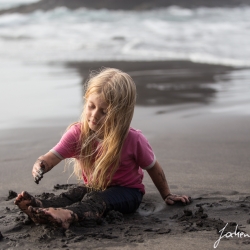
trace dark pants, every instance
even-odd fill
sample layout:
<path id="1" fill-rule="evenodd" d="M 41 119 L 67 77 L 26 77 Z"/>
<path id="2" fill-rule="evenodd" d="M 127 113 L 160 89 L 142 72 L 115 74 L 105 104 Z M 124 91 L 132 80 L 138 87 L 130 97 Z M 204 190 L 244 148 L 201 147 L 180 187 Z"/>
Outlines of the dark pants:
<path id="1" fill-rule="evenodd" d="M 139 206 L 142 200 L 143 195 L 138 189 L 118 186 L 114 186 L 110 187 L 103 191 L 90 191 L 88 187 L 82 186 L 79 186 L 72 188 L 68 191 L 63 193 L 48 200 L 41 200 L 44 207 L 53 207 L 55 208 L 62 207 L 72 211 L 77 214 L 79 220 L 90 219 L 97 219 L 103 216 L 107 212 L 111 210 L 115 210 L 125 214 L 135 212 Z"/>

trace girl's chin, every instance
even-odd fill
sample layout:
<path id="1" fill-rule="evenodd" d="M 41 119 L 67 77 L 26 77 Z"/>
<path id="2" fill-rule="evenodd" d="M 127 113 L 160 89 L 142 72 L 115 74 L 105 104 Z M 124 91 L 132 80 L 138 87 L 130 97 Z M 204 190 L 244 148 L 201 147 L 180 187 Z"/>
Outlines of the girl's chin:
<path id="1" fill-rule="evenodd" d="M 90 129 L 95 132 L 97 131 L 97 128 L 93 127 L 94 126 L 89 126 Z"/>
<path id="2" fill-rule="evenodd" d="M 93 131 L 95 132 L 98 131 L 99 127 L 97 125 L 89 124 L 89 128 Z"/>

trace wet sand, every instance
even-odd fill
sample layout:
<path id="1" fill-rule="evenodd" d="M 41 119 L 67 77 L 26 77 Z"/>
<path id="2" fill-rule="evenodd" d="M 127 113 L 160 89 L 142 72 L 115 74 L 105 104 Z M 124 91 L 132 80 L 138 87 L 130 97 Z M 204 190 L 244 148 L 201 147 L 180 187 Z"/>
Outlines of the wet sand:
<path id="1" fill-rule="evenodd" d="M 193 203 L 187 206 L 166 206 L 147 174 L 145 173 L 146 194 L 140 207 L 135 214 L 123 215 L 113 212 L 97 224 L 88 222 L 84 225 L 74 224 L 66 231 L 48 226 L 34 224 L 13 204 L 15 193 L 8 201 L 9 189 L 18 193 L 25 189 L 34 195 L 40 195 L 44 192 L 58 194 L 68 186 L 53 186 L 57 184 L 66 184 L 71 171 L 62 174 L 65 165 L 61 164 L 44 176 L 39 185 L 35 184 L 31 176 L 31 168 L 37 157 L 45 153 L 57 142 L 70 121 L 66 119 L 58 126 L 45 126 L 38 128 L 31 128 L 0 131 L 0 160 L 1 164 L 0 173 L 0 249 L 40 249 L 44 248 L 67 249 L 167 249 L 212 249 L 220 234 L 219 230 L 229 223 L 224 232 L 233 232 L 237 229 L 250 235 L 250 200 L 249 185 L 250 116 L 235 112 L 217 113 L 213 112 L 218 106 L 215 102 L 218 92 L 214 90 L 212 97 L 205 94 L 210 91 L 200 92 L 200 98 L 190 101 L 186 96 L 191 96 L 192 88 L 173 87 L 177 85 L 186 86 L 192 82 L 195 90 L 201 86 L 210 83 L 215 85 L 218 74 L 226 75 L 232 68 L 208 65 L 203 65 L 181 62 L 160 62 L 168 68 L 162 68 L 160 63 L 122 63 L 108 62 L 105 66 L 117 67 L 133 74 L 138 87 L 138 104 L 132 124 L 133 127 L 141 129 L 148 139 L 153 147 L 157 158 L 164 170 L 172 192 L 186 194 L 193 197 Z M 236 235 L 228 239 L 223 238 L 216 249 L 249 249 L 250 238 L 242 234 L 241 238 Z M 157 94 L 150 93 L 150 89 L 143 86 L 144 81 L 148 83 L 168 84 L 164 90 L 168 98 L 173 93 L 173 102 L 162 102 L 163 97 L 157 100 Z M 70 63 L 71 67 L 77 67 L 84 78 L 90 69 L 99 69 L 100 63 Z M 169 79 L 171 64 L 173 72 L 187 72 L 183 74 L 172 74 L 173 78 Z M 69 183 L 76 183 L 76 179 L 70 178 Z M 183 98 L 177 98 L 181 92 L 183 90 Z M 201 102 L 203 96 L 207 100 Z"/>
<path id="2" fill-rule="evenodd" d="M 70 62 L 66 64 L 67 67 L 76 68 L 83 79 L 82 84 L 88 79 L 90 73 L 94 73 L 104 67 L 118 68 L 131 75 L 136 84 L 137 90 L 137 105 L 142 106 L 154 106 L 174 104 L 179 104 L 196 103 L 205 104 L 213 101 L 217 92 L 213 85 L 217 83 L 216 79 L 225 77 L 230 72 L 233 70 L 241 70 L 228 66 L 222 66 L 197 63 L 186 61 L 116 61 L 101 61 L 97 62 Z"/>

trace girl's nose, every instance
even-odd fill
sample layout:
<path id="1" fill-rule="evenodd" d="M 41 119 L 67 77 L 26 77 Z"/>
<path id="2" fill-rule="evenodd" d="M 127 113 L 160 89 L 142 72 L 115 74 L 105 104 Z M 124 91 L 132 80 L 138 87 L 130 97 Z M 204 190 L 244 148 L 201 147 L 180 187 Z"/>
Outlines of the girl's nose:
<path id="1" fill-rule="evenodd" d="M 92 114 L 92 117 L 96 119 L 97 121 L 99 116 L 98 110 L 94 110 Z"/>

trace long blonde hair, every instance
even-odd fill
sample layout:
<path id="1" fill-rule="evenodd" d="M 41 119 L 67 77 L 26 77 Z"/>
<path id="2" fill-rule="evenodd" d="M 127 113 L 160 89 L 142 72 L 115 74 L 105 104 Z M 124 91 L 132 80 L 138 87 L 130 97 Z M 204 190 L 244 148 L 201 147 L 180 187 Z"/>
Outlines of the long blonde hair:
<path id="1" fill-rule="evenodd" d="M 82 172 L 83 170 L 88 179 L 89 186 L 94 189 L 103 190 L 109 185 L 114 174 L 119 166 L 120 158 L 122 147 L 129 129 L 131 121 L 133 116 L 136 99 L 136 87 L 131 77 L 127 74 L 117 69 L 111 68 L 105 68 L 95 75 L 90 77 L 89 81 L 85 85 L 85 93 L 84 97 L 85 101 L 80 121 L 81 127 L 81 133 L 79 143 L 79 159 L 76 159 L 74 163 L 74 172 L 78 177 L 82 177 Z M 97 94 L 108 104 L 107 113 L 103 124 L 99 130 L 95 132 L 90 130 L 85 114 L 86 106 L 86 101 L 91 94 Z M 103 136 L 103 141 L 100 143 L 98 148 L 94 147 L 94 143 L 101 133 Z"/>

